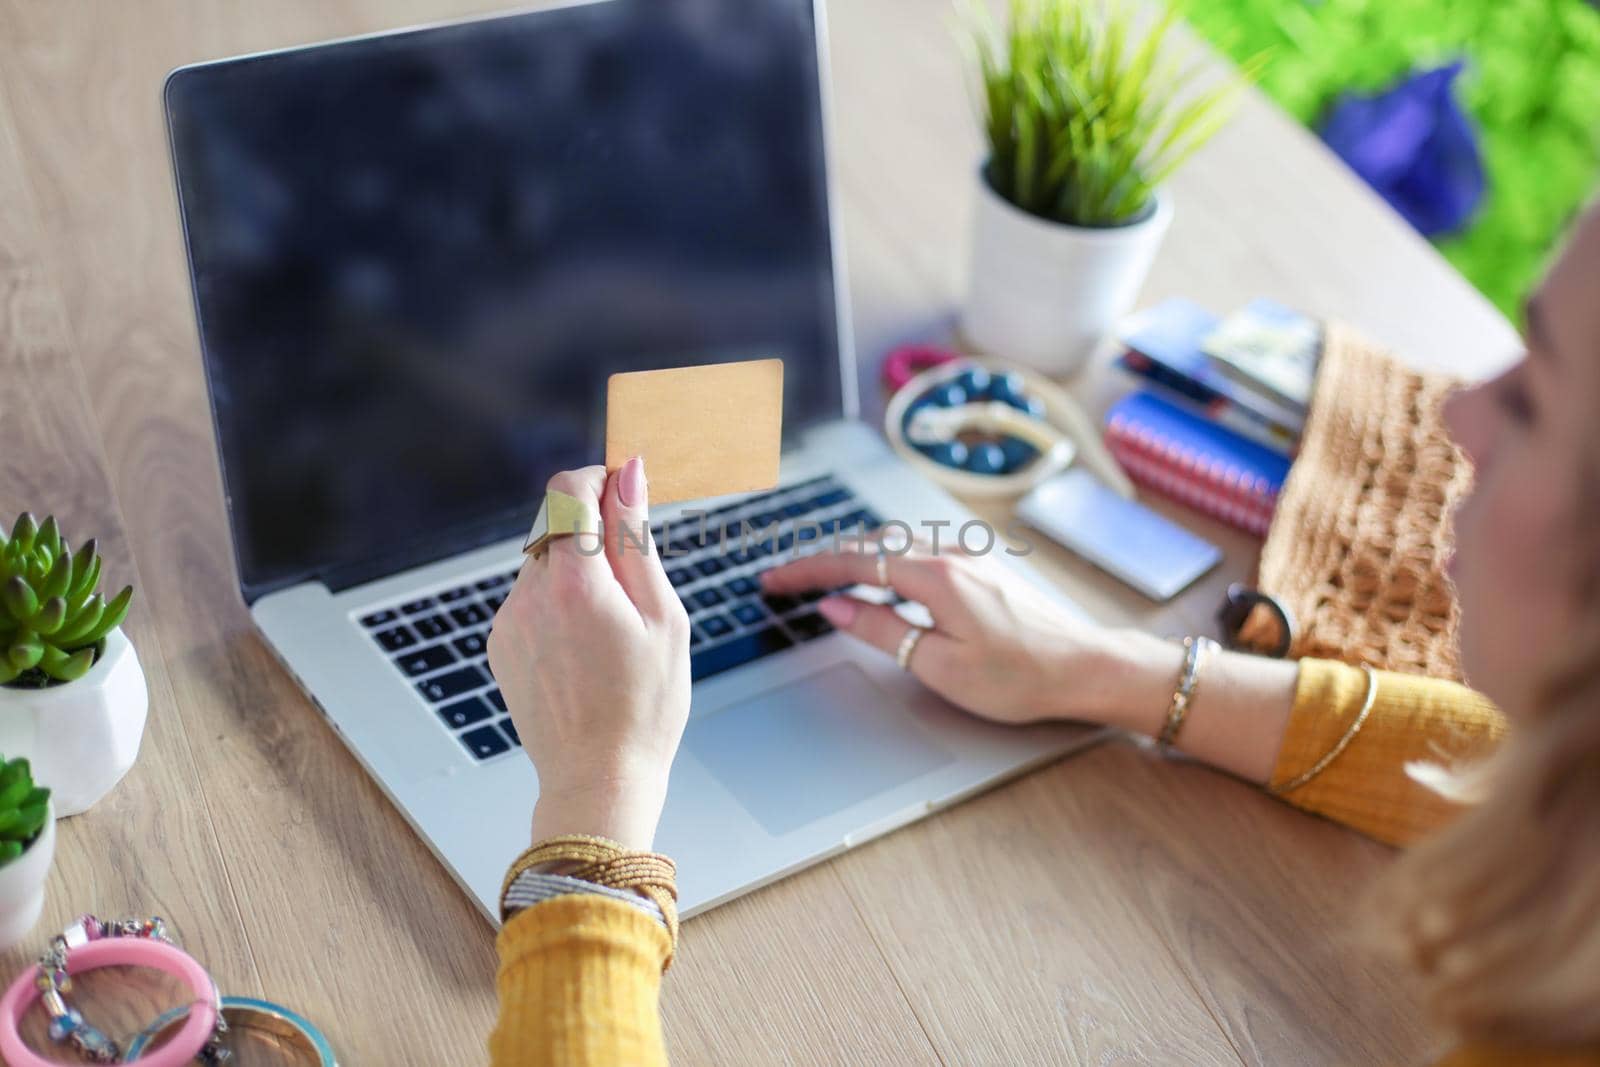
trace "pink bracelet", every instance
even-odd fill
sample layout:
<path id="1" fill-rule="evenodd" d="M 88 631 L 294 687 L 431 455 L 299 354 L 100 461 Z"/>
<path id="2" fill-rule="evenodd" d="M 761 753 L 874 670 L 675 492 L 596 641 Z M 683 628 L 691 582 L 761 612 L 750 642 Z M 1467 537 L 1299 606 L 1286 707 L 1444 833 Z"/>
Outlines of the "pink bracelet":
<path id="1" fill-rule="evenodd" d="M 193 1061 L 212 1036 L 218 1017 L 217 990 L 209 973 L 187 954 L 166 942 L 140 938 L 111 938 L 89 942 L 74 949 L 68 957 L 68 973 L 74 975 L 108 966 L 136 966 L 156 969 L 186 981 L 194 995 L 195 1003 L 182 1029 L 167 1043 L 139 1061 L 149 1067 L 180 1067 Z M 13 982 L 0 999 L 0 1057 L 8 1067 L 58 1067 L 63 1062 L 45 1059 L 27 1047 L 19 1032 L 20 1021 L 41 996 L 36 967 L 30 967 Z"/>

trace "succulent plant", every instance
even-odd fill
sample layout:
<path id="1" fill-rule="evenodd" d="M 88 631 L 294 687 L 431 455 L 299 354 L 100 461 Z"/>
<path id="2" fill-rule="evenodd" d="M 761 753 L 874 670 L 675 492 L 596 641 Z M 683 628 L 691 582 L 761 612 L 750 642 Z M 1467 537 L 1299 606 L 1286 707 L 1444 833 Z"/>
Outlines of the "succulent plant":
<path id="1" fill-rule="evenodd" d="M 51 790 L 35 786 L 28 760 L 22 757 L 6 761 L 0 756 L 0 867 L 18 858 L 38 835 L 48 815 L 47 804 Z"/>
<path id="2" fill-rule="evenodd" d="M 9 537 L 0 527 L 0 685 L 41 687 L 82 677 L 96 660 L 101 640 L 126 617 L 133 590 L 128 586 L 108 602 L 97 590 L 102 567 L 93 538 L 71 553 L 53 515 L 38 524 L 31 513 L 23 513 L 16 522 Z"/>

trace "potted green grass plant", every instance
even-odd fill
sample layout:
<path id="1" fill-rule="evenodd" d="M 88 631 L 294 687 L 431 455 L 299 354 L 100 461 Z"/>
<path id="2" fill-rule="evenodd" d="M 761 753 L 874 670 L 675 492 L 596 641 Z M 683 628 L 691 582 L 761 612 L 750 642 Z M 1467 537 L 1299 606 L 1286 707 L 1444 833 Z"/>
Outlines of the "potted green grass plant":
<path id="1" fill-rule="evenodd" d="M 45 883 L 53 856 L 55 840 L 54 819 L 50 790 L 36 785 L 27 759 L 0 757 L 0 950 L 10 948 L 27 936 L 37 922 L 43 908 Z"/>
<path id="2" fill-rule="evenodd" d="M 57 813 L 64 817 L 82 812 L 110 791 L 134 764 L 142 737 L 148 708 L 148 693 L 137 655 L 120 628 L 133 596 L 131 585 L 108 599 L 99 591 L 102 563 L 93 539 L 72 551 L 52 516 L 40 523 L 25 512 L 7 533 L 0 527 L 0 750 L 28 758 L 39 781 L 53 790 Z"/>
<path id="3" fill-rule="evenodd" d="M 1129 0 L 1010 0 L 1008 27 L 998 30 L 981 2 L 974 0 L 971 21 L 987 155 L 979 169 L 969 291 L 961 326 L 968 340 L 992 354 L 1021 361 L 1053 374 L 1077 371 L 1097 342 L 1130 310 L 1172 219 L 1173 205 L 1163 186 L 1173 172 L 1223 125 L 1257 64 L 1213 87 L 1194 90 L 1197 67 L 1184 67 L 1165 48 L 1176 16 L 1170 8 L 1144 28 Z"/>

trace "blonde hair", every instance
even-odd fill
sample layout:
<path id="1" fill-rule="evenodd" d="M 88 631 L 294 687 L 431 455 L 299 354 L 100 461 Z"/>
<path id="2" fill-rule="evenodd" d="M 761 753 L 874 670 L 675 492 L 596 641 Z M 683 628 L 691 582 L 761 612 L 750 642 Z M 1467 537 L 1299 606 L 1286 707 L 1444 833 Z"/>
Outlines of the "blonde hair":
<path id="1" fill-rule="evenodd" d="M 1458 1038 L 1516 1045 L 1600 1045 L 1600 598 L 1600 558 L 1578 561 L 1574 587 L 1581 606 L 1583 629 L 1550 668 L 1537 706 L 1516 717 L 1504 748 L 1485 764 L 1457 776 L 1427 770 L 1416 776 L 1451 796 L 1481 800 L 1447 830 L 1413 848 L 1386 874 L 1373 895 L 1372 926 L 1386 949 L 1396 951 L 1418 981 L 1426 1008 Z M 1600 476 L 1587 479 L 1578 496 L 1579 545 L 1592 544 L 1593 521 L 1600 512 Z M 1600 445 L 1589 456 L 1600 462 Z"/>

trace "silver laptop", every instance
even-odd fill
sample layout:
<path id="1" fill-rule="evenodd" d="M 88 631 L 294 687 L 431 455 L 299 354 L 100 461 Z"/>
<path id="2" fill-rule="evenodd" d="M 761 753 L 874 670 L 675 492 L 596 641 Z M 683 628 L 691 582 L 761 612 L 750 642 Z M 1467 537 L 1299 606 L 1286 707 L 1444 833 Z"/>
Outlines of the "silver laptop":
<path id="1" fill-rule="evenodd" d="M 506 865 L 525 846 L 538 783 L 485 662 L 486 630 L 521 560 L 519 546 L 550 474 L 601 457 L 605 378 L 618 371 L 778 355 L 785 361 L 785 451 L 778 489 L 661 510 L 652 516 L 667 568 L 693 619 L 693 707 L 656 844 L 679 862 L 682 910 L 691 914 L 913 820 L 1088 741 L 1083 727 L 988 727 L 929 694 L 883 655 L 831 631 L 809 598 L 762 598 L 753 577 L 764 567 L 888 521 L 964 523 L 971 515 L 900 462 L 859 419 L 837 224 L 828 195 L 822 12 L 808 0 L 603 0 L 201 64 L 174 71 L 164 89 L 173 159 L 242 594 L 266 640 L 394 803 L 491 918 Z M 763 544 L 722 543 L 746 521 L 781 532 Z"/>

